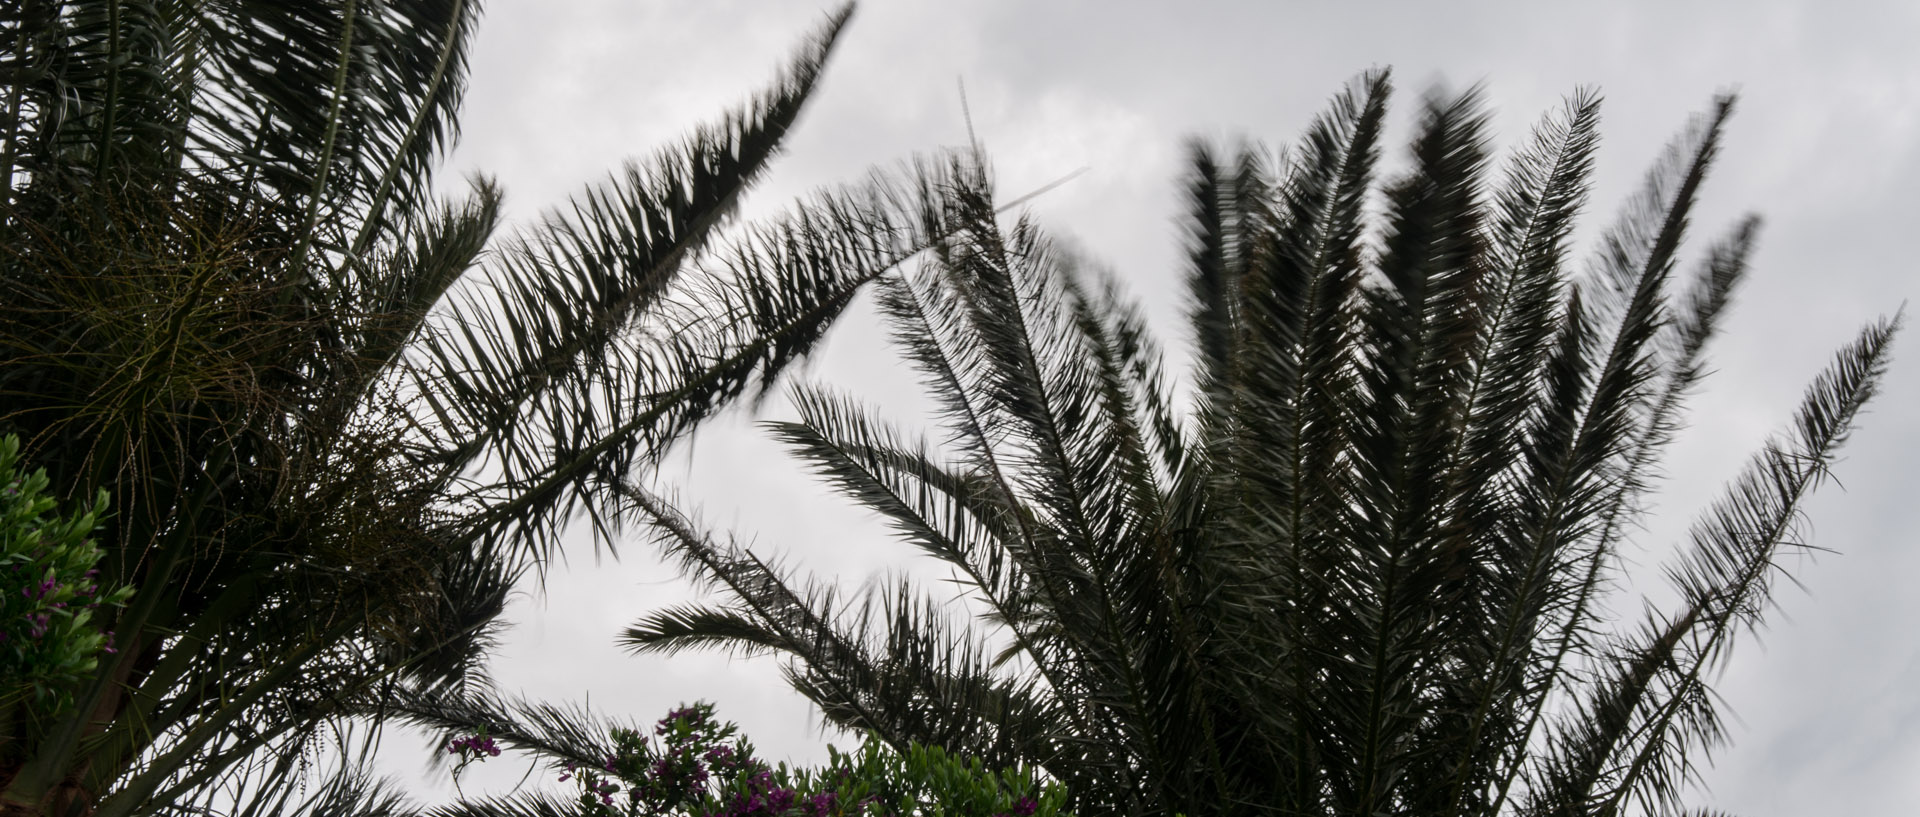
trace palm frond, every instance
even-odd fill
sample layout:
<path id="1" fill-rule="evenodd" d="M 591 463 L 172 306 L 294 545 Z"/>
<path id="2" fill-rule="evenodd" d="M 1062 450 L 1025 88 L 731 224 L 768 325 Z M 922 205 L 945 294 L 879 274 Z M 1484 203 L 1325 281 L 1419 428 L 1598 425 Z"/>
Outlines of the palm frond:
<path id="1" fill-rule="evenodd" d="M 423 336 L 417 385 L 456 424 L 440 465 L 451 477 L 483 464 L 502 469 L 516 504 L 482 515 L 481 524 L 550 534 L 589 477 L 625 472 L 648 442 L 657 441 L 607 415 L 634 411 L 633 404 L 658 395 L 648 380 L 659 376 L 631 342 L 640 321 L 658 310 L 658 303 L 765 167 L 799 111 L 849 14 L 850 6 L 831 18 L 769 92 L 603 186 L 591 189 L 502 250 L 485 283 L 455 292 L 459 321 Z M 837 213 L 830 202 L 816 211 L 803 211 L 789 235 L 819 247 L 844 237 L 826 231 L 866 227 Z M 779 281 L 793 287 L 819 282 L 797 270 Z"/>
<path id="2" fill-rule="evenodd" d="M 1478 179 L 1485 161 L 1485 119 L 1475 90 L 1456 97 L 1430 97 L 1414 146 L 1415 170 L 1388 190 L 1388 226 L 1377 269 L 1384 281 L 1365 290 L 1362 344 L 1370 355 L 1360 365 L 1361 402 L 1355 406 L 1348 532 L 1355 552 L 1334 580 L 1355 587 L 1341 613 L 1342 645 L 1355 659 L 1332 673 L 1333 696 L 1369 703 L 1353 712 L 1336 712 L 1331 726 L 1354 753 L 1352 779 L 1334 784 L 1341 810 L 1369 813 L 1391 798 L 1409 760 L 1391 747 L 1405 745 L 1424 715 L 1414 697 L 1432 686 L 1451 649 L 1445 619 L 1420 612 L 1438 606 L 1461 609 L 1472 597 L 1467 575 L 1473 547 L 1455 516 L 1458 499 L 1422 475 L 1443 473 L 1461 431 L 1455 419 L 1480 316 L 1472 303 L 1481 284 Z"/>
<path id="3" fill-rule="evenodd" d="M 1366 196 L 1373 177 L 1390 86 L 1388 73 L 1380 70 L 1355 79 L 1309 127 L 1270 193 L 1243 215 L 1259 225 L 1243 289 L 1232 388 L 1224 400 L 1206 403 L 1200 424 L 1206 478 L 1193 488 L 1183 515 L 1217 541 L 1218 560 L 1198 565 L 1214 588 L 1215 660 L 1244 669 L 1213 682 L 1217 694 L 1234 704 L 1222 707 L 1222 724 L 1249 723 L 1232 730 L 1241 776 L 1274 779 L 1284 808 L 1307 812 L 1320 808 L 1319 738 L 1303 728 L 1321 708 L 1314 679 L 1325 671 L 1302 647 L 1312 640 L 1309 631 L 1325 624 L 1323 600 L 1332 563 L 1341 559 L 1331 529 L 1316 524 L 1340 513 L 1341 477 L 1333 466 L 1346 444 L 1354 385 L 1355 301 L 1361 281 Z"/>
<path id="4" fill-rule="evenodd" d="M 707 605 L 682 605 L 656 611 L 637 621 L 620 635 L 616 641 L 636 653 L 654 652 L 670 656 L 689 649 L 718 649 L 728 651 L 731 656 L 743 657 L 791 651 L 794 646 L 779 633 L 734 610 Z"/>
<path id="5" fill-rule="evenodd" d="M 907 738 L 889 730 L 891 724 L 864 708 L 859 689 L 840 684 L 844 676 L 873 677 L 879 670 L 856 634 L 843 630 L 835 619 L 836 595 L 830 590 L 809 593 L 805 588 L 796 590 L 778 570 L 734 542 L 717 542 L 699 525 L 662 498 L 630 483 L 620 489 L 638 513 L 644 516 L 661 546 L 682 564 L 684 572 L 699 582 L 725 590 L 742 608 L 742 616 L 782 645 L 782 650 L 811 666 L 834 668 L 812 681 L 817 694 L 830 690 L 834 720 L 875 729 L 890 740 Z M 642 629 L 625 636 L 631 646 L 644 642 L 647 649 L 669 651 L 677 648 L 662 637 L 665 633 Z"/>
<path id="6" fill-rule="evenodd" d="M 1682 636 L 1653 649 L 1630 643 L 1627 652 L 1652 652 L 1663 672 L 1656 676 L 1654 694 L 1630 697 L 1634 718 L 1630 731 L 1605 736 L 1617 766 L 1593 796 L 1603 796 L 1609 812 L 1633 801 L 1648 809 L 1674 807 L 1692 768 L 1692 757 L 1722 742 L 1707 676 L 1724 665 L 1733 639 L 1743 631 L 1756 629 L 1772 604 L 1772 581 L 1786 552 L 1809 548 L 1800 532 L 1805 498 L 1827 477 L 1836 450 L 1852 432 L 1856 416 L 1875 391 L 1887 365 L 1891 339 L 1899 324 L 1898 317 L 1869 325 L 1811 385 L 1784 438 L 1770 441 L 1692 530 L 1690 547 L 1667 572 L 1686 609 Z M 1612 688 L 1602 686 L 1601 697 L 1615 698 Z"/>
<path id="7" fill-rule="evenodd" d="M 1011 622 L 1019 622 L 1019 612 L 1010 605 L 1025 584 L 1020 560 L 1002 549 L 1001 543 L 1019 536 L 1008 515 L 1029 515 L 1016 498 L 996 493 L 991 478 L 962 471 L 934 460 L 924 444 L 907 444 L 899 433 L 867 416 L 849 399 L 816 388 L 795 387 L 791 397 L 802 418 L 797 423 L 768 423 L 775 435 L 845 494 L 876 512 L 927 553 L 952 565 L 981 593 L 982 599 Z"/>
<path id="8" fill-rule="evenodd" d="M 1569 673 L 1568 659 L 1587 652 L 1594 629 L 1590 610 L 1604 589 L 1617 544 L 1619 502 L 1635 493 L 1660 441 L 1637 425 L 1646 419 L 1658 425 L 1682 392 L 1656 397 L 1657 345 L 1667 320 L 1667 281 L 1699 188 L 1717 152 L 1721 130 L 1732 109 L 1732 98 L 1722 96 L 1667 152 L 1615 226 L 1602 237 L 1602 253 L 1580 287 L 1577 283 L 1564 308 L 1560 338 L 1546 365 L 1551 388 L 1526 425 L 1523 501 L 1515 508 L 1517 543 L 1534 566 L 1550 566 L 1559 574 L 1535 610 L 1550 611 L 1549 633 L 1520 707 L 1521 734 L 1533 734 Z M 1509 747 L 1494 803 L 1502 803 L 1522 767 L 1518 757 L 1526 748 L 1517 742 Z M 1668 384 L 1684 390 L 1692 382 L 1669 379 Z"/>
<path id="9" fill-rule="evenodd" d="M 457 803 L 437 807 L 428 813 L 432 817 L 571 817 L 579 813 L 580 805 L 577 801 L 542 792 L 521 793 L 511 797 L 484 797 L 465 799 Z"/>
<path id="10" fill-rule="evenodd" d="M 1461 394 L 1461 426 L 1451 467 L 1461 520 L 1473 531 L 1499 530 L 1490 520 L 1512 501 L 1502 492 L 1503 479 L 1522 453 L 1520 425 L 1538 407 L 1541 366 L 1549 349 L 1564 283 L 1564 245 L 1586 193 L 1597 136 L 1599 97 L 1583 90 L 1569 99 L 1560 114 L 1542 120 L 1529 143 L 1509 161 L 1505 182 L 1492 201 L 1488 237 L 1488 265 L 1476 306 L 1481 315 L 1467 382 Z M 1487 781 L 1477 776 L 1497 772 L 1503 753 L 1522 726 L 1514 711 L 1531 689 L 1532 640 L 1541 611 L 1552 608 L 1558 542 L 1496 535 L 1474 544 L 1476 548 L 1499 548 L 1486 562 L 1490 580 L 1483 581 L 1486 629 L 1461 645 L 1463 660 L 1482 666 L 1484 672 L 1462 677 L 1463 686 L 1455 690 L 1464 722 L 1450 725 L 1463 733 L 1454 757 L 1452 779 L 1440 808 L 1450 812 L 1465 798 L 1485 791 Z M 1531 549 L 1502 547 L 1521 543 L 1542 545 Z"/>
<path id="11" fill-rule="evenodd" d="M 236 817 L 423 817 L 427 812 L 402 792 L 397 781 L 373 776 L 372 770 L 362 767 L 345 768 L 306 792 L 289 780 L 273 791 L 262 791 L 229 812 Z M 202 805 L 200 811 L 180 807 L 188 804 L 180 803 L 161 813 L 206 814 L 214 810 L 211 805 Z"/>
<path id="12" fill-rule="evenodd" d="M 608 728 L 621 727 L 639 731 L 639 724 L 605 721 L 584 708 L 540 703 L 482 688 L 456 692 L 432 692 L 400 686 L 377 701 L 394 719 L 446 735 L 469 734 L 482 729 L 505 747 L 536 754 L 555 763 L 571 762 L 593 768 L 615 753 Z M 444 764 L 446 752 L 435 752 L 432 758 Z"/>

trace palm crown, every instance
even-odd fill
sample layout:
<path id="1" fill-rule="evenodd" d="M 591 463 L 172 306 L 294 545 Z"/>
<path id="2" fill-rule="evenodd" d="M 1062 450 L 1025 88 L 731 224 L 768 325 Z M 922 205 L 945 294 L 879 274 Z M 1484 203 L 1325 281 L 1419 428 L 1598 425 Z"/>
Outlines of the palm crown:
<path id="1" fill-rule="evenodd" d="M 1680 604 L 1630 627 L 1611 626 L 1602 603 L 1658 460 L 1704 370 L 1702 353 L 1746 267 L 1758 222 L 1744 218 L 1683 275 L 1677 252 L 1733 102 L 1722 97 L 1668 151 L 1580 274 L 1569 269 L 1569 236 L 1586 196 L 1600 101 L 1577 93 L 1496 171 L 1477 92 L 1425 98 L 1406 171 L 1374 187 L 1389 78 L 1372 72 L 1348 87 L 1280 160 L 1195 146 L 1187 188 L 1193 373 L 1181 408 L 1139 311 L 1023 218 L 1003 227 L 987 174 L 969 156 L 957 156 L 937 228 L 951 231 L 915 274 L 883 280 L 879 305 L 939 408 L 946 444 L 920 442 L 823 387 L 795 390 L 799 419 L 771 429 L 833 486 L 882 516 L 908 541 L 949 566 L 978 615 L 972 626 L 908 579 L 848 604 L 831 587 L 796 579 L 637 485 L 625 490 L 666 548 L 723 598 L 650 614 L 623 637 L 637 651 L 714 647 L 787 656 L 787 677 L 837 724 L 1007 762 L 1033 762 L 1068 785 L 1080 814 L 1216 813 L 1456 815 L 1670 813 L 1701 754 L 1723 738 L 1708 681 L 1735 638 L 1764 615 L 1781 553 L 1795 547 L 1799 504 L 1818 483 L 1883 371 L 1896 320 L 1870 324 L 1812 384 L 1786 433 L 1768 444 L 1697 524 L 1666 576 Z"/>
<path id="2" fill-rule="evenodd" d="M 304 802 L 296 794 L 316 743 L 343 730 L 393 686 L 434 691 L 466 684 L 514 580 L 548 553 L 560 525 L 580 515 L 604 523 L 605 488 L 728 401 L 764 386 L 814 342 L 856 290 L 925 242 L 900 215 L 901 190 L 879 183 L 819 194 L 778 219 L 730 231 L 722 226 L 795 120 L 850 9 L 835 13 L 767 92 L 504 240 L 494 240 L 500 194 L 482 178 L 464 200 L 437 204 L 430 182 L 452 136 L 478 4 L 464 0 L 345 0 L 307 3 L 30 0 L 0 10 L 0 166 L 0 427 L 25 439 L 29 458 L 69 497 L 111 492 L 103 581 L 139 589 L 115 627 L 119 649 L 64 713 L 0 710 L 0 813 L 126 813 L 219 804 L 242 813 L 334 808 L 368 791 L 351 776 Z"/>

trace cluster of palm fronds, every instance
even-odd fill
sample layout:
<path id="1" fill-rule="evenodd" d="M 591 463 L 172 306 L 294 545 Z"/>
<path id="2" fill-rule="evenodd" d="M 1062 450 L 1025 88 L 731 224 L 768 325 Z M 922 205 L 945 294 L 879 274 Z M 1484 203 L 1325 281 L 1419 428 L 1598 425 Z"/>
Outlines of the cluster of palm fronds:
<path id="1" fill-rule="evenodd" d="M 0 809 L 12 813 L 398 813 L 405 805 L 366 778 L 350 724 L 397 714 L 434 724 L 487 723 L 552 756 L 588 752 L 604 732 L 581 714 L 514 703 L 468 686 L 512 582 L 547 557 L 563 523 L 585 516 L 600 532 L 635 512 L 724 602 L 661 611 L 628 633 L 639 650 L 718 646 L 788 655 L 789 678 L 836 723 L 1009 765 L 1029 762 L 1069 786 L 1081 813 L 1600 814 L 1672 811 L 1695 762 L 1722 737 L 1708 683 L 1734 638 L 1763 615 L 1800 511 L 1883 371 L 1894 322 L 1873 324 L 1814 383 L 1795 420 L 1706 515 L 1670 574 L 1681 608 L 1622 630 L 1600 616 L 1619 553 L 1754 241 L 1755 221 L 1740 222 L 1688 276 L 1676 273 L 1683 234 L 1731 104 L 1723 99 L 1673 148 L 1581 275 L 1568 269 L 1568 235 L 1585 198 L 1599 102 L 1579 94 L 1497 172 L 1475 93 L 1426 99 L 1409 170 L 1374 188 L 1387 78 L 1361 79 L 1281 159 L 1196 148 L 1190 184 L 1193 402 L 1178 407 L 1140 312 L 1023 218 L 1006 228 L 981 156 L 966 154 L 802 202 L 776 221 L 728 230 L 723 224 L 797 116 L 848 13 L 835 14 L 768 93 L 498 242 L 498 191 L 481 179 L 464 202 L 434 201 L 431 175 L 454 130 L 476 10 L 469 0 L 196 1 L 23 0 L 0 9 L 0 169 L 0 433 L 17 433 L 66 496 L 112 495 L 104 581 L 138 588 L 116 627 L 119 650 L 62 716 L 18 715 L 0 726 Z M 800 418 L 775 430 L 827 478 L 954 570 L 991 631 L 977 631 L 909 581 L 849 605 L 705 531 L 631 475 L 732 399 L 767 389 L 867 284 L 879 279 L 883 312 L 942 409 L 947 445 L 920 443 L 824 388 L 795 392 Z M 302 790 L 309 763 L 336 762 L 331 783 Z M 930 248 L 914 275 L 880 276 Z"/>
<path id="2" fill-rule="evenodd" d="M 606 489 L 730 400 L 764 387 L 810 347 L 858 289 L 921 247 L 915 191 L 885 180 L 821 195 L 760 226 L 724 225 L 794 122 L 850 9 L 834 13 L 766 93 L 574 199 L 570 208 L 496 242 L 499 192 L 482 178 L 463 201 L 436 202 L 431 175 L 454 133 L 477 4 L 466 0 L 337 0 L 297 3 L 164 0 L 27 0 L 0 8 L 0 169 L 0 423 L 69 497 L 111 492 L 104 580 L 139 588 L 116 628 L 120 647 L 67 716 L 0 723 L 0 798 L 10 810 L 118 815 L 195 807 L 282 810 L 316 743 L 394 685 L 443 690 L 468 682 L 513 581 L 548 554 L 562 524 L 583 514 L 603 525 Z"/>
<path id="3" fill-rule="evenodd" d="M 1681 606 L 1631 627 L 1612 627 L 1602 605 L 1657 463 L 1704 368 L 1702 353 L 1747 265 L 1757 222 L 1743 219 L 1683 275 L 1678 250 L 1733 102 L 1721 98 L 1672 146 L 1583 271 L 1569 270 L 1569 233 L 1586 197 L 1600 101 L 1578 93 L 1497 169 L 1476 92 L 1425 98 L 1407 171 L 1374 185 L 1389 81 L 1377 72 L 1352 84 L 1279 161 L 1196 147 L 1189 184 L 1192 404 L 1178 407 L 1140 312 L 1024 219 L 1002 226 L 985 172 L 960 161 L 948 193 L 951 232 L 916 273 L 883 281 L 881 309 L 939 407 L 946 443 L 923 443 L 823 387 L 794 391 L 799 418 L 772 429 L 833 486 L 889 521 L 907 541 L 948 565 L 978 613 L 977 627 L 953 619 L 943 598 L 905 581 L 848 604 L 829 586 L 794 580 L 732 540 L 707 533 L 661 497 L 630 485 L 627 495 L 689 572 L 722 591 L 719 603 L 665 609 L 636 624 L 624 642 L 643 652 L 715 647 L 786 656 L 788 678 L 836 724 L 1006 762 L 1033 762 L 1069 786 L 1080 814 L 1600 815 L 1674 812 L 1695 764 L 1723 737 L 1709 683 L 1734 639 L 1765 613 L 1782 556 L 1798 548 L 1797 515 L 1883 373 L 1895 321 L 1872 323 L 1814 382 L 1786 434 L 1770 442 L 1700 522 L 1668 574 Z"/>

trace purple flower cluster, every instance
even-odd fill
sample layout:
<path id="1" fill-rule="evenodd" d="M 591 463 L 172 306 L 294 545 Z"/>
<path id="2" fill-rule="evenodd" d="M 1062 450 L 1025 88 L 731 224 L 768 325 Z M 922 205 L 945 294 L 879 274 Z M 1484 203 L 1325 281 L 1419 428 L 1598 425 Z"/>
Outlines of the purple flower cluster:
<path id="1" fill-rule="evenodd" d="M 743 764 L 742 759 L 732 746 L 722 744 L 714 746 L 708 749 L 702 754 L 702 758 L 709 769 L 720 774 L 729 774 L 741 768 Z"/>
<path id="2" fill-rule="evenodd" d="M 685 706 L 672 710 L 663 718 L 656 722 L 655 734 L 664 734 L 673 729 L 676 725 L 683 724 L 691 729 L 698 730 L 711 724 L 709 708 L 697 705 Z"/>
<path id="3" fill-rule="evenodd" d="M 496 742 L 491 738 L 483 733 L 450 741 L 447 750 L 449 754 L 460 755 L 468 759 L 474 759 L 483 756 L 497 757 L 502 753 Z"/>
<path id="4" fill-rule="evenodd" d="M 610 807 L 613 802 L 613 795 L 622 791 L 619 785 L 602 777 L 593 770 L 585 770 L 578 764 L 569 761 L 562 764 L 563 772 L 558 779 L 562 782 L 577 780 L 583 791 L 582 803 L 590 803 L 597 799 L 600 805 Z M 608 757 L 601 765 L 606 772 L 614 772 L 618 764 L 616 757 Z M 637 800 L 639 796 L 638 788 L 630 788 L 628 792 L 630 800 Z"/>
<path id="5" fill-rule="evenodd" d="M 99 585 L 90 580 L 99 574 L 97 569 L 88 569 L 79 583 L 64 586 L 50 568 L 42 581 L 21 588 L 21 596 L 30 602 L 43 602 L 44 609 L 24 613 L 22 617 L 26 624 L 26 633 L 29 638 L 37 640 L 45 637 L 52 628 L 52 611 L 69 608 L 68 600 L 50 600 L 72 598 L 77 602 L 84 599 L 96 599 L 99 592 Z M 107 632 L 108 642 L 104 650 L 109 653 L 117 652 L 111 646 L 112 632 Z M 101 604 L 96 600 L 81 605 L 88 609 L 97 609 Z M 10 634 L 0 629 L 0 643 L 7 642 Z M 24 569 L 24 565 L 13 565 L 13 572 L 17 574 Z"/>
<path id="6" fill-rule="evenodd" d="M 37 712 L 53 714 L 73 704 L 73 692 L 96 673 L 104 655 L 115 653 L 114 632 L 102 630 L 100 608 L 122 607 L 133 592 L 131 587 L 102 588 L 97 565 L 104 554 L 88 536 L 106 506 L 103 492 L 91 508 L 74 515 L 54 512 L 57 502 L 44 494 L 49 484 L 44 471 L 18 474 L 18 441 L 10 436 L 0 438 L 0 510 L 9 523 L 0 534 L 0 641 L 0 674 L 9 681 L 9 694 L 16 690 L 30 693 L 29 705 Z"/>
<path id="7" fill-rule="evenodd" d="M 677 708 L 655 723 L 651 736 L 620 728 L 612 731 L 615 753 L 595 768 L 572 762 L 562 763 L 559 780 L 578 786 L 578 801 L 587 817 L 639 817 L 643 815 L 700 815 L 704 817 L 773 817 L 835 817 L 836 796 L 831 793 L 808 795 L 784 784 L 784 775 L 775 775 L 765 764 L 753 758 L 745 743 L 728 743 L 737 728 L 716 721 L 708 704 Z M 838 812 L 852 816 L 858 811 Z"/>
<path id="8" fill-rule="evenodd" d="M 50 594 L 57 587 L 58 583 L 55 577 L 49 575 L 45 580 L 37 585 L 32 585 L 22 588 L 22 595 L 31 600 L 38 599 Z"/>
<path id="9" fill-rule="evenodd" d="M 851 803 L 844 811 L 835 811 L 841 800 L 838 792 L 826 791 L 804 796 L 794 788 L 779 784 L 771 773 L 763 769 L 746 780 L 744 786 L 723 802 L 719 811 L 709 812 L 707 817 L 826 817 L 838 813 L 857 816 L 865 814 L 875 799 L 870 797 Z"/>
<path id="10" fill-rule="evenodd" d="M 0 645 L 8 645 L 6 673 L 34 679 L 28 683 L 42 694 L 63 695 L 56 690 L 63 684 L 91 673 L 99 654 L 116 654 L 113 631 L 93 631 L 87 611 L 123 603 L 130 589 L 103 596 L 101 586 L 94 580 L 100 571 L 90 568 L 77 577 L 72 574 L 72 554 L 51 554 L 43 547 L 24 553 L 7 554 L 9 584 L 18 583 L 20 593 L 0 596 Z"/>

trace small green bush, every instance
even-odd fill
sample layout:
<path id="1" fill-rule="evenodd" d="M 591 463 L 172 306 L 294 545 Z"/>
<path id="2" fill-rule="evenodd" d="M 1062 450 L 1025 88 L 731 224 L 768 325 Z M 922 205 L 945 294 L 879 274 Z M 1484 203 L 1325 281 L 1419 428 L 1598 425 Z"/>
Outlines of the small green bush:
<path id="1" fill-rule="evenodd" d="M 55 499 L 44 495 L 49 481 L 43 469 L 24 475 L 18 462 L 19 442 L 15 436 L 0 437 L 0 712 L 11 713 L 23 705 L 40 714 L 55 714 L 70 705 L 74 689 L 96 671 L 101 654 L 114 652 L 112 631 L 102 631 L 96 610 L 121 606 L 132 593 L 130 586 L 107 591 L 100 586 L 97 566 L 103 552 L 88 538 L 106 511 L 107 492 L 100 492 L 90 509 L 69 517 L 55 513 Z"/>

